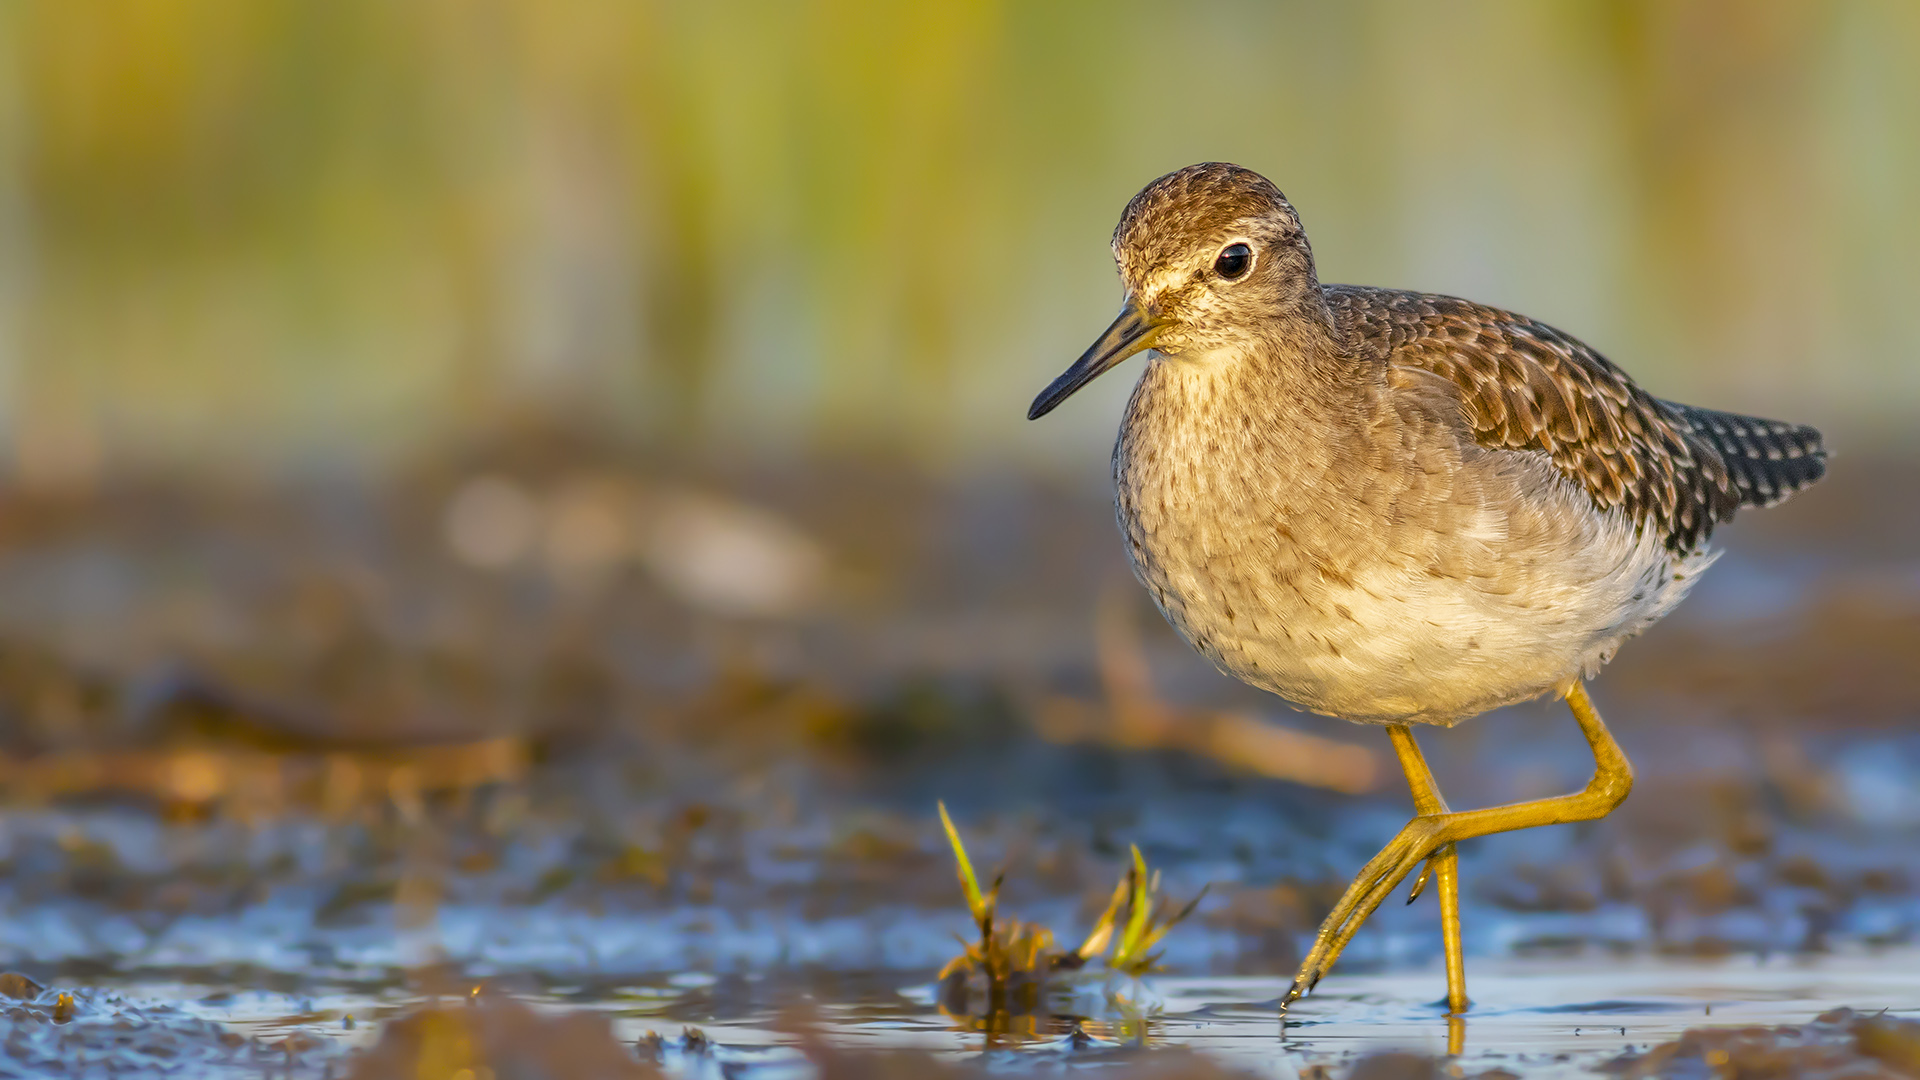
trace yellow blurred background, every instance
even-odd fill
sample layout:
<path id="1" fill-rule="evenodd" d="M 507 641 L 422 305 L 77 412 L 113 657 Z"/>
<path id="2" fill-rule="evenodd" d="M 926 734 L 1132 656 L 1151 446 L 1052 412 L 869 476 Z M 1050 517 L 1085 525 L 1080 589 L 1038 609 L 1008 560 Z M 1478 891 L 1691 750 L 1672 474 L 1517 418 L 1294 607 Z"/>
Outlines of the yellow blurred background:
<path id="1" fill-rule="evenodd" d="M 703 454 L 888 453 L 939 464 L 1020 464 L 1096 475 L 1129 374 L 1039 426 L 1023 421 L 1025 403 L 1105 322 L 1118 297 L 1105 239 L 1125 199 L 1157 174 L 1194 160 L 1232 159 L 1273 176 L 1303 212 L 1325 278 L 1451 292 L 1517 308 L 1589 340 L 1662 395 L 1821 424 L 1841 449 L 1905 443 L 1920 397 L 1920 7 L 1904 0 L 1483 3 L 1048 2 L 365 0 L 106 0 L 0 6 L 0 445 L 21 480 L 60 484 L 129 465 L 371 463 L 531 412 Z"/>

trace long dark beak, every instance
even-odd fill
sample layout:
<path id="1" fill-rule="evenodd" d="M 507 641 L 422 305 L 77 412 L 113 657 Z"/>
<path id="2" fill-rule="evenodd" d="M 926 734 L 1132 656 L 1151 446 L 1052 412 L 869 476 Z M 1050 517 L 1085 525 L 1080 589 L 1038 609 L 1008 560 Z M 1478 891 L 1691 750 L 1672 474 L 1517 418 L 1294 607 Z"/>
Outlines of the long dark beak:
<path id="1" fill-rule="evenodd" d="M 1028 413 L 1028 419 L 1033 420 L 1045 415 L 1082 387 L 1129 356 L 1151 348 L 1161 325 L 1148 316 L 1130 299 L 1111 325 L 1085 353 L 1036 397 Z"/>

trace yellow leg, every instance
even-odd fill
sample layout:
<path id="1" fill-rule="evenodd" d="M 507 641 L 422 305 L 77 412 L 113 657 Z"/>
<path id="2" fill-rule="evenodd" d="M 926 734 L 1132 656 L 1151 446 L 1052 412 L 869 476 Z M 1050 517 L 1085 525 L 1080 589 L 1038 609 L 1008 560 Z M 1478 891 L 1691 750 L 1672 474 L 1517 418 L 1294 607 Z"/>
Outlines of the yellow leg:
<path id="1" fill-rule="evenodd" d="M 1447 846 L 1467 839 L 1538 826 L 1597 819 L 1606 816 L 1626 798 L 1632 786 L 1632 769 L 1588 697 L 1582 684 L 1575 682 L 1566 699 L 1597 761 L 1594 776 L 1581 792 L 1536 801 L 1477 810 L 1417 815 L 1366 865 L 1321 926 L 1314 943 L 1282 1004 L 1282 1009 L 1314 988 L 1364 921 L 1415 867 Z M 1421 769 L 1430 788 L 1432 779 Z"/>
<path id="2" fill-rule="evenodd" d="M 1447 844 L 1427 856 L 1421 873 L 1409 890 L 1408 904 L 1420 896 L 1431 877 L 1438 876 L 1449 985 L 1449 1012 L 1463 1012 L 1466 1006 L 1464 987 L 1464 963 L 1458 923 L 1457 845 Z M 1409 786 L 1418 816 L 1431 817 L 1447 813 L 1449 808 L 1440 794 L 1409 725 L 1388 725 L 1388 731 Z M 1347 942 L 1341 941 L 1331 946 L 1322 963 L 1322 971 L 1331 970 Z"/>
<path id="3" fill-rule="evenodd" d="M 1429 874 L 1434 875 L 1441 909 L 1443 938 L 1446 966 L 1449 1014 L 1463 1014 L 1469 1007 L 1465 986 L 1463 947 L 1459 916 L 1457 845 L 1449 843 L 1434 853 L 1413 888 L 1409 903 L 1418 896 Z M 1390 725 L 1388 731 L 1409 784 L 1417 814 L 1428 817 L 1450 812 L 1437 787 L 1409 726 Z"/>

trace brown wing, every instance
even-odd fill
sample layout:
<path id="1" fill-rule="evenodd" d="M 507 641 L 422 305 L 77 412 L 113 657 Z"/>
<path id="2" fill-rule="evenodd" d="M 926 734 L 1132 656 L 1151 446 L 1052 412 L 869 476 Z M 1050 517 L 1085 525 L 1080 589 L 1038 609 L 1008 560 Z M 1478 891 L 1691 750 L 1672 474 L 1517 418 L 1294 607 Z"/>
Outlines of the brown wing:
<path id="1" fill-rule="evenodd" d="M 1457 385 L 1477 442 L 1488 447 L 1542 452 L 1602 508 L 1619 508 L 1642 526 L 1656 529 L 1672 550 L 1688 550 L 1704 542 L 1716 523 L 1730 519 L 1741 504 L 1773 502 L 1817 479 L 1825 465 L 1817 431 L 1666 403 L 1639 389 L 1624 372 L 1578 340 L 1523 316 L 1449 297 L 1347 286 L 1328 286 L 1325 291 L 1337 323 L 1353 346 L 1397 366 L 1429 372 Z M 1741 458 L 1730 473 L 1728 456 Z"/>

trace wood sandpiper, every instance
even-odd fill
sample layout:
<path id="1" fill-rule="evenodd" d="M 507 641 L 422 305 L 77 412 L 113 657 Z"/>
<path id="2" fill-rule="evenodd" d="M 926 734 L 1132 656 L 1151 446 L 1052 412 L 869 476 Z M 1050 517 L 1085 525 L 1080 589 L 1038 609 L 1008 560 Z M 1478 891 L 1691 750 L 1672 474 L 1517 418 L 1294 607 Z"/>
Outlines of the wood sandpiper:
<path id="1" fill-rule="evenodd" d="M 1154 180 L 1129 203 L 1111 239 L 1126 301 L 1107 331 L 1032 403 L 1030 420 L 1046 414 L 1086 383 L 1136 352 L 1150 357 L 1127 405 L 1112 458 L 1118 518 L 1135 573 L 1176 631 L 1223 671 L 1311 711 L 1386 727 L 1412 791 L 1417 815 L 1363 869 L 1324 921 L 1281 1007 L 1313 989 L 1366 918 L 1418 866 L 1414 895 L 1433 877 L 1442 906 L 1450 1010 L 1457 1016 L 1467 1008 L 1461 951 L 1455 844 L 1492 833 L 1604 817 L 1628 795 L 1633 771 L 1583 689 L 1619 646 L 1673 609 L 1715 557 L 1709 534 L 1743 506 L 1771 506 L 1823 476 L 1826 452 L 1815 429 L 1658 400 L 1582 341 L 1524 316 L 1446 296 L 1320 283 L 1300 220 L 1279 189 L 1255 171 L 1205 162 Z M 1450 811 L 1412 735 L 1412 723 L 1443 725 L 1549 692 L 1567 701 L 1597 760 L 1593 780 L 1571 795 L 1485 809 Z"/>

